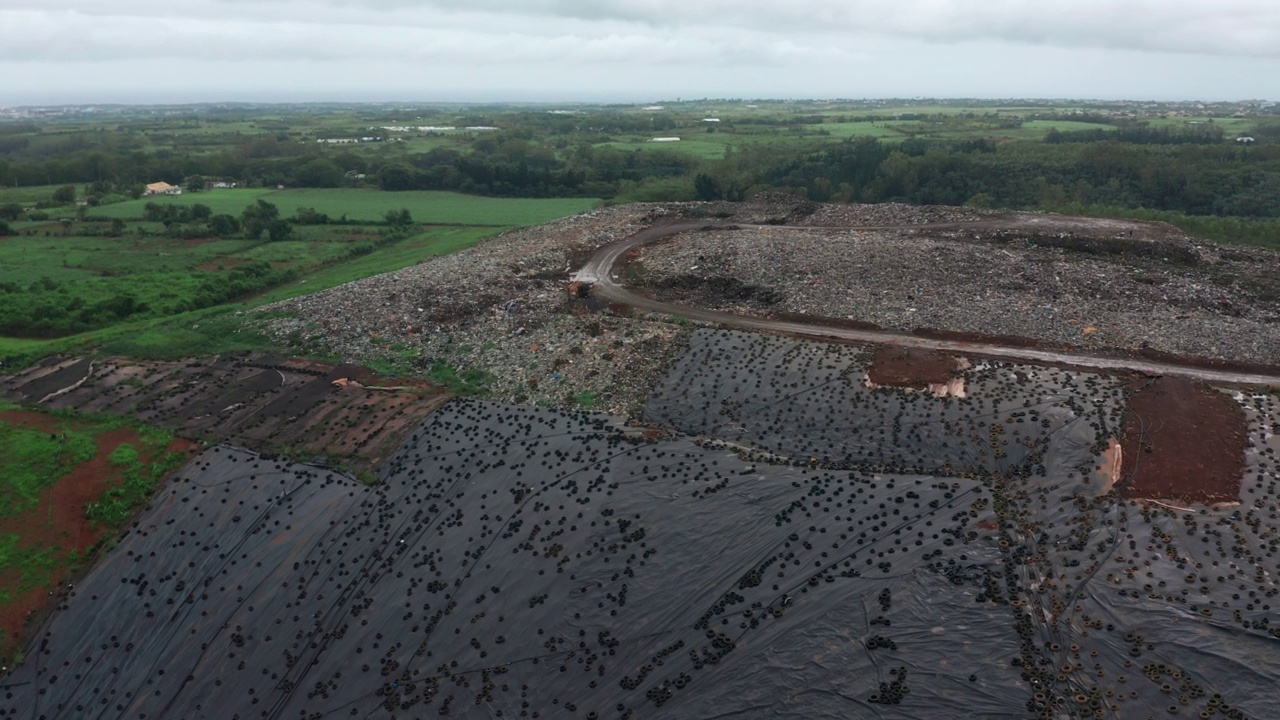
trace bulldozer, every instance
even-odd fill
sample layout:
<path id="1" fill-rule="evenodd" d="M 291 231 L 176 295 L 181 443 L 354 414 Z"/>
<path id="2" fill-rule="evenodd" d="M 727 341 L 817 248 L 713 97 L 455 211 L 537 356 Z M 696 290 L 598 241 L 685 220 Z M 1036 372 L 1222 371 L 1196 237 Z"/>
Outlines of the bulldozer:
<path id="1" fill-rule="evenodd" d="M 568 285 L 567 292 L 569 300 L 582 299 L 590 296 L 593 284 L 589 282 L 579 280 L 575 280 Z"/>

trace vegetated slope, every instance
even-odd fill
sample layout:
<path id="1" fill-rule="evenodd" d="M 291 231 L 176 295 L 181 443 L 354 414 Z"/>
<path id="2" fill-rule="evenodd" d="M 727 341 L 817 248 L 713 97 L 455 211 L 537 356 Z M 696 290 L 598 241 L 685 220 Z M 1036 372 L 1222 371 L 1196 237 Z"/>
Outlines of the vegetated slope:
<path id="1" fill-rule="evenodd" d="M 21 653 L 29 634 L 61 584 L 95 558 L 103 542 L 128 521 L 164 476 L 188 460 L 194 445 L 162 431 L 127 422 L 65 415 L 57 416 L 0 404 L 0 666 L 6 666 Z"/>
<path id="2" fill-rule="evenodd" d="M 717 716 L 941 718 L 1105 711 L 1123 717 L 1160 708 L 1186 714 L 1222 710 L 1266 717 L 1277 674 L 1265 660 L 1275 636 L 1269 622 L 1277 538 L 1258 521 L 1277 510 L 1273 396 L 1244 397 L 1251 446 L 1243 507 L 1184 512 L 1119 499 L 1096 468 L 1122 401 L 1119 383 L 1106 377 L 1001 364 L 979 365 L 964 373 L 968 397 L 957 399 L 862 386 L 866 362 L 847 347 L 699 330 L 649 406 L 654 418 L 712 436 L 698 441 L 621 428 L 605 416 L 456 400 L 431 417 L 383 468 L 381 485 L 369 489 L 325 470 L 221 448 L 205 454 L 70 597 L 0 702 L 10 717 L 71 716 L 97 706 L 110 716 L 294 716 L 355 710 L 356 716 L 569 717 L 708 717 Z M 731 455 L 715 437 L 774 443 L 768 449 Z"/>

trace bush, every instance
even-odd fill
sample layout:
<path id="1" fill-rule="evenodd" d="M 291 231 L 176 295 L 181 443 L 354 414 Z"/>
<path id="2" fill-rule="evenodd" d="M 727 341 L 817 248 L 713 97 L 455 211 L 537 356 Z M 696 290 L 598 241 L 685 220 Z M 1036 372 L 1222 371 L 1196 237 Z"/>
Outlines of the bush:
<path id="1" fill-rule="evenodd" d="M 292 235 L 293 227 L 285 220 L 277 219 L 270 222 L 267 228 L 268 237 L 270 241 L 275 242 L 286 240 Z"/>
<path id="2" fill-rule="evenodd" d="M 387 224 L 394 227 L 406 227 L 412 225 L 413 222 L 410 211 L 406 208 L 388 211 L 384 215 L 384 219 Z"/>
<path id="3" fill-rule="evenodd" d="M 218 214 L 211 217 L 207 220 L 207 225 L 209 233 L 221 237 L 228 237 L 240 232 L 241 224 L 237 218 L 228 214 Z"/>
<path id="4" fill-rule="evenodd" d="M 303 225 L 321 225 L 328 224 L 330 220 L 328 215 L 317 211 L 313 208 L 303 207 L 299 207 L 295 213 L 293 220 L 296 224 Z"/>

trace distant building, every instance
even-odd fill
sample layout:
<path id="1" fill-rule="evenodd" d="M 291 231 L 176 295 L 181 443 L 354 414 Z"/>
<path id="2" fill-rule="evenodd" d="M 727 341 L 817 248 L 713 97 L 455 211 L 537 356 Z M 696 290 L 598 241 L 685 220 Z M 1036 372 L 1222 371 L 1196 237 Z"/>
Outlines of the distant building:
<path id="1" fill-rule="evenodd" d="M 657 142 L 661 143 L 666 142 L 678 142 L 682 138 L 676 137 L 656 137 L 649 140 L 648 142 Z"/>
<path id="2" fill-rule="evenodd" d="M 1248 136 L 1242 136 L 1235 139 L 1236 142 L 1242 144 L 1252 144 L 1255 142 L 1255 138 Z"/>
<path id="3" fill-rule="evenodd" d="M 172 185 L 162 181 L 146 185 L 144 195 L 179 195 L 183 192 L 180 187 Z"/>

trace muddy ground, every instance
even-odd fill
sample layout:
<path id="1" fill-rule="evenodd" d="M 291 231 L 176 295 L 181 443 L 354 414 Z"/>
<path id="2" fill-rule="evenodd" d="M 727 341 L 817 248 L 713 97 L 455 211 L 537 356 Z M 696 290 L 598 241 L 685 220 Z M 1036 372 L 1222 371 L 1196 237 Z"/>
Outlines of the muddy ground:
<path id="1" fill-rule="evenodd" d="M 868 373 L 868 380 L 878 386 L 918 389 L 926 389 L 934 385 L 944 385 L 959 377 L 964 366 L 951 354 L 891 345 L 882 345 L 873 358 Z"/>
<path id="2" fill-rule="evenodd" d="M 1142 499 L 1167 499 L 1182 503 L 1234 503 L 1239 501 L 1248 443 L 1246 416 L 1239 403 L 1223 392 L 1185 378 L 1167 376 L 1134 381 L 1128 396 L 1122 448 L 1124 483 L 1121 490 L 1126 497 Z"/>

